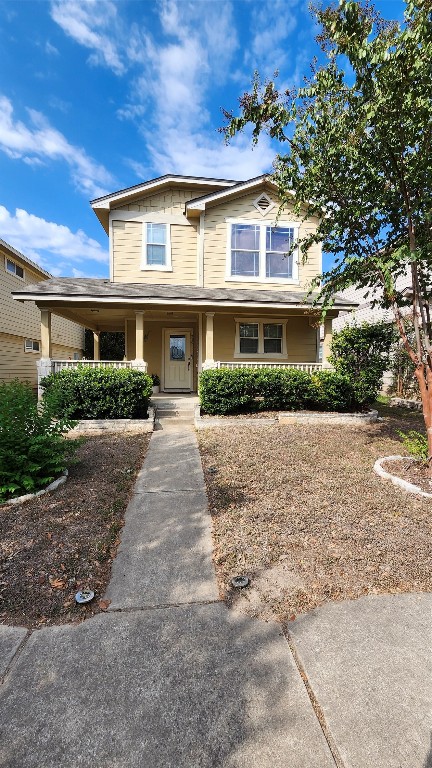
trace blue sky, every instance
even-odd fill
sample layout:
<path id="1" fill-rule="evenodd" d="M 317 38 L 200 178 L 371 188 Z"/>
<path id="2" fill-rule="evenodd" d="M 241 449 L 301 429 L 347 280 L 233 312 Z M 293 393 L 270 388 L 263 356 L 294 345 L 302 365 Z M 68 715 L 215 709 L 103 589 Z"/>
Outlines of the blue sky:
<path id="1" fill-rule="evenodd" d="M 226 148 L 217 130 L 223 123 L 220 108 L 235 109 L 238 96 L 248 88 L 255 68 L 264 76 L 271 76 L 277 68 L 282 85 L 299 85 L 317 48 L 313 38 L 316 31 L 305 0 L 71 0 L 0 0 L 0 236 L 55 275 L 103 277 L 108 275 L 108 240 L 89 204 L 89 199 L 168 173 L 244 179 L 269 171 L 277 148 L 264 136 L 252 152 L 248 135 L 240 136 Z M 380 0 L 376 4 L 386 18 L 402 18 L 404 0 Z"/>

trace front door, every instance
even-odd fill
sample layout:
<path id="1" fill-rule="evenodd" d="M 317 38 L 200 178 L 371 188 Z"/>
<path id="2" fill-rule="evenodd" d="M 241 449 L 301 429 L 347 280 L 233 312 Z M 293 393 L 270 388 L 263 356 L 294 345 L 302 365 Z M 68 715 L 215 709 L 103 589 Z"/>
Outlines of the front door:
<path id="1" fill-rule="evenodd" d="M 164 352 L 164 375 L 163 390 L 187 391 L 192 391 L 193 373 L 193 353 L 191 339 L 191 331 L 182 329 L 165 329 Z"/>

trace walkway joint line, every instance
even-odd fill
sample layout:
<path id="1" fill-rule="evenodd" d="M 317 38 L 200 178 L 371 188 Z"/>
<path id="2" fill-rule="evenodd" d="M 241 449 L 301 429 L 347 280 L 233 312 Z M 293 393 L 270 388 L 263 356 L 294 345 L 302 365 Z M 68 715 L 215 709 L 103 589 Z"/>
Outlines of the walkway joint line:
<path id="1" fill-rule="evenodd" d="M 209 600 L 189 601 L 177 603 L 166 603 L 143 606 L 130 606 L 123 608 L 112 608 L 108 607 L 105 613 L 123 613 L 142 612 L 154 610 L 160 610 L 172 608 L 177 608 L 191 606 L 197 606 L 216 605 L 223 604 L 222 599 L 217 599 L 213 600 Z"/>
<path id="2" fill-rule="evenodd" d="M 283 626 L 283 633 L 292 655 L 293 659 L 303 683 L 320 726 L 334 761 L 336 768 L 346 768 L 338 749 L 334 738 L 326 722 L 324 714 L 310 683 L 305 670 L 299 656 L 293 640 L 287 628 Z"/>
<path id="3" fill-rule="evenodd" d="M 12 669 L 15 665 L 24 648 L 25 645 L 33 632 L 33 630 L 28 630 L 26 634 L 21 641 L 16 650 L 5 670 L 3 675 L 0 678 L 0 685 L 3 685 Z"/>

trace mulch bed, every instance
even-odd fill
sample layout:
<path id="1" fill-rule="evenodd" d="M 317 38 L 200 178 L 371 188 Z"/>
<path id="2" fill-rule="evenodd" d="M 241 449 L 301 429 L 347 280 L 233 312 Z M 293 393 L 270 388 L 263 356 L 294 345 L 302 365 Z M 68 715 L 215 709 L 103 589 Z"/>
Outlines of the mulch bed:
<path id="1" fill-rule="evenodd" d="M 376 458 L 405 452 L 396 430 L 424 429 L 421 415 L 399 409 L 381 407 L 382 421 L 363 427 L 320 425 L 299 425 L 275 426 L 265 433 L 253 427 L 234 426 L 203 431 L 198 434 L 213 522 L 214 559 L 221 595 L 227 602 L 251 615 L 285 622 L 329 600 L 353 599 L 368 594 L 432 591 L 431 500 L 405 493 L 377 476 L 372 469 Z M 244 573 L 251 578 L 251 586 L 240 591 L 230 588 L 231 577 Z"/>
<path id="2" fill-rule="evenodd" d="M 70 468 L 68 481 L 54 492 L 17 506 L 1 506 L 0 511 L 0 623 L 11 624 L 33 628 L 85 619 L 107 608 L 102 599 L 110 577 L 111 565 L 116 552 L 125 511 L 135 480 L 149 443 L 150 435 L 105 435 L 86 439 L 78 448 L 77 463 Z M 95 599 L 87 605 L 78 606 L 75 601 L 76 591 L 90 587 L 95 593 Z"/>
<path id="3" fill-rule="evenodd" d="M 419 487 L 422 491 L 432 494 L 432 478 L 429 476 L 427 464 L 408 457 L 404 459 L 382 462 L 382 468 L 391 474 L 397 476 L 410 483 Z"/>

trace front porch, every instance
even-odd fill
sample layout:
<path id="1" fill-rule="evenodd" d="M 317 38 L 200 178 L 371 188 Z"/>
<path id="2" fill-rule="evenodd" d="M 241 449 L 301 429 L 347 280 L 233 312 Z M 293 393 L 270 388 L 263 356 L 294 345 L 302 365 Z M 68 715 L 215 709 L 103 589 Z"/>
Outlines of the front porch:
<path id="1" fill-rule="evenodd" d="M 140 370 L 159 377 L 161 392 L 197 392 L 200 371 L 214 368 L 295 368 L 310 372 L 326 368 L 332 333 L 332 318 L 338 315 L 339 305 L 329 312 L 321 334 L 307 295 L 263 290 L 209 289 L 192 286 L 179 286 L 112 283 L 102 280 L 59 278 L 47 281 L 14 293 L 16 300 L 34 300 L 41 311 L 41 359 L 38 365 L 39 380 L 51 373 L 80 364 L 93 367 L 110 366 Z M 52 356 L 51 319 L 53 312 L 93 331 L 94 347 L 90 360 L 61 360 Z M 101 359 L 100 336 L 103 331 L 122 333 L 124 338 L 124 359 L 114 360 Z"/>
<path id="2" fill-rule="evenodd" d="M 196 392 L 198 387 L 198 377 L 201 371 L 213 368 L 294 368 L 312 373 L 326 366 L 331 337 L 331 321 L 326 322 L 323 345 L 323 358 L 320 362 L 320 333 L 306 312 L 299 314 L 266 311 L 265 315 L 250 317 L 250 313 L 210 312 L 175 312 L 151 309 L 124 311 L 121 323 L 106 310 L 92 310 L 85 325 L 93 324 L 94 350 L 92 359 L 66 360 L 53 358 L 51 354 L 51 313 L 55 310 L 41 309 L 41 359 L 38 363 L 38 384 L 47 375 L 82 365 L 93 368 L 109 366 L 139 370 L 159 376 L 161 392 Z M 103 330 L 124 333 L 124 355 L 122 360 L 100 360 L 100 335 Z M 98 315 L 98 328 L 94 327 L 94 315 Z"/>

